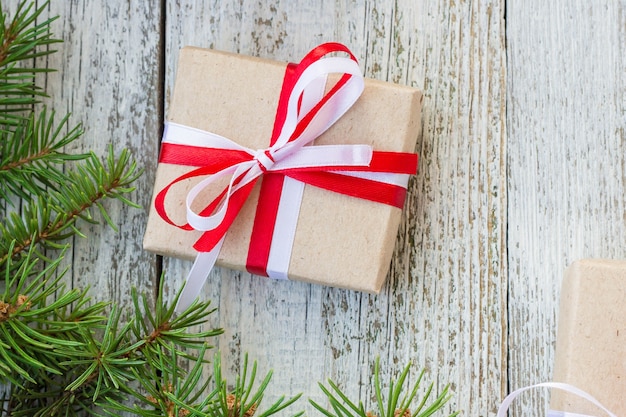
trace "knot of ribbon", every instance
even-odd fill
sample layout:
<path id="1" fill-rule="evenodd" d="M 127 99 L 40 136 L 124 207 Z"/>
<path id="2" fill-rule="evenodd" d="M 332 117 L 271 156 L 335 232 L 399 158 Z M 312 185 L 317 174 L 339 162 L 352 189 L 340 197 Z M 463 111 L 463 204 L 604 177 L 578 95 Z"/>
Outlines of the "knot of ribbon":
<path id="1" fill-rule="evenodd" d="M 256 152 L 254 157 L 263 173 L 267 173 L 272 167 L 276 161 L 272 154 L 271 149 L 265 149 L 263 150 L 259 150 Z"/>
<path id="2" fill-rule="evenodd" d="M 199 252 L 178 301 L 177 311 L 182 311 L 192 303 L 215 263 L 226 234 L 259 178 L 263 177 L 251 236 L 246 268 L 253 273 L 279 279 L 286 279 L 303 189 L 306 184 L 355 197 L 402 208 L 409 176 L 417 171 L 417 155 L 411 153 L 374 151 L 370 145 L 309 145 L 344 115 L 360 96 L 364 88 L 364 80 L 355 57 L 345 46 L 337 43 L 327 43 L 314 48 L 300 63 L 287 65 L 269 146 L 264 149 L 250 149 L 217 134 L 170 122 L 165 126 L 159 162 L 197 167 L 175 179 L 158 193 L 155 200 L 156 212 L 168 223 L 185 230 L 196 230 L 204 232 L 193 246 Z M 165 211 L 165 198 L 171 187 L 182 180 L 204 176 L 186 195 L 186 224 L 175 224 Z M 217 197 L 199 211 L 192 209 L 201 192 L 222 177 L 228 178 L 228 184 Z M 326 89 L 327 75 L 338 72 L 341 76 L 331 89 Z M 340 52 L 349 57 L 327 56 Z"/>

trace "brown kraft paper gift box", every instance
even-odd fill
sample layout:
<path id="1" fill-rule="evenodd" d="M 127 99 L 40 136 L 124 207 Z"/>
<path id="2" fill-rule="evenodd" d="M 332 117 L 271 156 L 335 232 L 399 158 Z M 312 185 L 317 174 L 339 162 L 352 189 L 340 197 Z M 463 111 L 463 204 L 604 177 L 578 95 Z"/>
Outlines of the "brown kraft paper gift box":
<path id="1" fill-rule="evenodd" d="M 619 416 L 626 416 L 626 333 L 626 261 L 586 259 L 575 262 L 566 270 L 562 286 L 555 360 L 554 381 L 569 383 L 589 393 L 612 412 Z M 606 414 L 588 401 L 563 391 L 552 390 L 551 409 L 586 415 L 600 416 Z"/>
<path id="2" fill-rule="evenodd" d="M 289 279 L 376 293 L 380 291 L 389 267 L 402 211 L 395 207 L 338 194 L 307 185 L 304 192 L 289 269 Z M 262 59 L 191 47 L 181 49 L 175 85 L 168 114 L 168 121 L 219 134 L 249 148 L 265 149 L 269 144 L 286 64 Z M 419 129 L 422 95 L 418 89 L 366 79 L 364 92 L 352 108 L 327 131 L 315 140 L 315 144 L 367 144 L 379 151 L 414 152 Z M 193 167 L 160 163 L 157 169 L 154 193 L 144 240 L 144 248 L 155 253 L 185 259 L 194 259 L 197 253 L 192 246 L 201 234 L 196 231 L 184 231 L 168 224 L 159 217 L 154 208 L 154 196 L 170 182 Z M 228 232 L 216 265 L 244 271 L 258 194 L 258 184 Z M 166 210 L 177 224 L 185 223 L 185 196 L 192 182 L 185 185 L 173 187 L 167 197 Z"/>

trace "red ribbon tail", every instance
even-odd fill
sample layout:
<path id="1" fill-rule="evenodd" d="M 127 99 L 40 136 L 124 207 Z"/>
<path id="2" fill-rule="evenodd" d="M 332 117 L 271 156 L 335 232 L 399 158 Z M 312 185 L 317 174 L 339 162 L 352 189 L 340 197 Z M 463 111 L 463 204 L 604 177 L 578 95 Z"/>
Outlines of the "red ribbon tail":
<path id="1" fill-rule="evenodd" d="M 268 276 L 266 268 L 267 268 L 271 245 L 273 237 L 284 179 L 284 175 L 278 174 L 266 174 L 263 178 L 253 226 L 246 265 L 246 269 L 255 275 Z"/>

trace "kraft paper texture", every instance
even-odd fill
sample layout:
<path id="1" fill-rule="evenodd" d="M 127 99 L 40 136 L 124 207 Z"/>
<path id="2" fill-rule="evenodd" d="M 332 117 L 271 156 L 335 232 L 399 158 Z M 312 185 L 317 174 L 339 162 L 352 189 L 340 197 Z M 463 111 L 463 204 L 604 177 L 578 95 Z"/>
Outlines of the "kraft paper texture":
<path id="1" fill-rule="evenodd" d="M 589 393 L 615 414 L 619 416 L 626 415 L 626 324 L 626 261 L 588 259 L 575 262 L 566 270 L 562 287 L 555 359 L 554 380 L 571 384 Z M 552 390 L 551 409 L 587 415 L 600 416 L 606 414 L 587 401 L 564 392 Z"/>
<path id="2" fill-rule="evenodd" d="M 290 279 L 375 293 L 380 291 L 389 268 L 401 215 L 398 208 L 345 196 L 306 185 L 289 270 Z M 258 149 L 268 147 L 286 64 L 205 49 L 186 47 L 181 50 L 177 76 L 168 115 L 169 121 L 216 133 L 248 147 Z M 419 132 L 422 95 L 417 89 L 366 79 L 365 91 L 355 105 L 332 127 L 316 140 L 315 144 L 372 144 L 375 150 L 413 152 Z M 201 233 L 183 231 L 165 223 L 154 210 L 154 195 L 176 177 L 193 168 L 159 163 L 156 175 L 155 188 L 143 248 L 158 254 L 192 260 L 197 254 L 192 246 Z M 258 184 L 229 231 L 217 262 L 221 266 L 244 271 L 259 188 Z M 166 207 L 173 220 L 185 224 L 184 195 L 198 179 L 172 188 L 167 198 Z"/>

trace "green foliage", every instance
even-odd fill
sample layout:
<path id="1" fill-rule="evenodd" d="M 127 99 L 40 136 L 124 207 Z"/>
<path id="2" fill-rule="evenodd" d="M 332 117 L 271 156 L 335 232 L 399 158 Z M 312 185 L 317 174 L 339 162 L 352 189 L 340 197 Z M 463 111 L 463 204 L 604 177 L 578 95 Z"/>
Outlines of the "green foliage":
<path id="1" fill-rule="evenodd" d="M 110 199 L 137 208 L 129 197 L 141 172 L 125 149 L 117 153 L 111 146 L 103 160 L 93 153 L 73 154 L 65 150 L 83 134 L 81 126 L 69 126 L 69 114 L 57 122 L 54 112 L 36 105 L 45 92 L 36 85 L 36 75 L 52 70 L 35 66 L 37 59 L 52 53 L 50 46 L 58 41 L 48 32 L 52 19 L 43 18 L 48 3 L 38 7 L 22 2 L 12 18 L 3 12 L 0 3 L 0 274 L 0 382 L 7 390 L 6 398 L 0 398 L 0 416 L 117 416 L 121 412 L 147 417 L 211 416 L 216 417 L 268 417 L 290 407 L 300 396 L 279 399 L 262 410 L 261 404 L 272 374 L 257 379 L 257 365 L 246 358 L 233 385 L 223 378 L 219 353 L 214 356 L 211 376 L 206 376 L 208 341 L 222 333 L 221 329 L 198 330 L 214 311 L 208 302 L 196 302 L 180 314 L 173 313 L 177 300 L 165 301 L 161 284 L 154 306 L 152 299 L 133 290 L 127 307 L 94 301 L 85 289 L 65 288 L 65 270 L 60 268 L 75 236 L 84 236 L 80 229 L 84 224 L 104 223 L 116 227 L 107 209 Z M 361 404 L 357 407 L 330 381 L 330 390 L 322 386 L 334 412 L 312 404 L 327 417 L 366 416 Z M 392 417 L 395 409 L 406 410 L 416 395 L 417 387 L 399 403 L 398 397 L 408 372 L 407 368 L 396 385 L 390 384 L 388 405 L 380 410 L 380 417 Z M 410 417 L 426 417 L 438 410 L 448 398 L 446 389 L 429 407 L 423 408 L 427 397 Z M 375 376 L 379 407 L 383 405 L 377 364 Z"/>
<path id="2" fill-rule="evenodd" d="M 34 60 L 53 52 L 48 47 L 58 41 L 49 34 L 49 26 L 53 19 L 42 19 L 47 4 L 37 7 L 22 2 L 11 20 L 0 8 L 0 160 L 0 269 L 3 273 L 0 304 L 0 383 L 9 384 L 9 395 L 1 401 L 0 414 L 14 416 L 49 416 L 116 415 L 120 410 L 143 416 L 200 415 L 198 409 L 220 415 L 227 383 L 220 378 L 218 384 L 203 376 L 207 340 L 221 334 L 220 328 L 194 332 L 214 312 L 209 303 L 197 302 L 179 315 L 174 314 L 175 300 L 166 304 L 161 287 L 154 307 L 148 298 L 133 291 L 129 308 L 93 301 L 86 290 L 68 289 L 62 283 L 66 271 L 58 269 L 75 235 L 83 236 L 81 225 L 103 221 L 115 229 L 105 201 L 114 200 L 136 208 L 128 197 L 134 190 L 133 182 L 142 174 L 125 149 L 117 155 L 111 146 L 103 161 L 93 153 L 73 154 L 64 151 L 84 133 L 80 126 L 69 126 L 69 114 L 56 123 L 54 113 L 43 109 L 35 112 L 35 105 L 45 93 L 35 83 L 37 74 L 50 70 L 33 67 Z M 268 374 L 252 398 L 256 407 L 270 379 Z M 281 409 L 279 404 L 270 407 L 265 416 Z M 256 371 L 255 366 L 246 389 L 251 389 Z M 248 395 L 237 383 L 235 395 Z M 195 365 L 185 372 L 185 361 Z M 214 367 L 219 374 L 219 360 Z"/>
<path id="3" fill-rule="evenodd" d="M 0 126 L 4 129 L 9 129 L 22 125 L 24 119 L 32 107 L 44 93 L 35 83 L 35 76 L 39 73 L 51 72 L 51 69 L 35 67 L 31 64 L 34 60 L 54 52 L 48 46 L 61 41 L 53 38 L 49 30 L 50 23 L 55 19 L 40 19 L 47 7 L 47 3 L 37 9 L 33 3 L 20 2 L 16 12 L 12 19 L 0 8 L 0 41 L 0 106 L 3 110 L 0 114 Z"/>
<path id="4" fill-rule="evenodd" d="M 2 341 L 13 340 L 21 344 L 21 350 L 14 353 L 9 369 L 1 375 L 13 383 L 11 395 L 3 409 L 12 416 L 97 415 L 117 409 L 130 396 L 140 398 L 145 397 L 142 388 L 151 387 L 163 380 L 163 376 L 175 373 L 180 376 L 181 369 L 176 361 L 162 359 L 175 357 L 180 348 L 177 342 L 184 341 L 187 346 L 194 344 L 199 347 L 195 354 L 186 354 L 203 364 L 202 354 L 209 346 L 199 340 L 218 336 L 222 330 L 216 329 L 193 333 L 186 332 L 181 328 L 185 320 L 204 319 L 214 311 L 208 303 L 197 303 L 179 317 L 171 318 L 173 307 L 162 304 L 157 308 L 159 321 L 148 320 L 143 309 L 136 309 L 133 316 L 122 326 L 120 308 L 104 303 L 92 303 L 84 291 L 66 290 L 57 283 L 52 290 L 63 295 L 46 305 L 46 297 L 33 298 L 29 305 L 19 307 L 0 323 L 3 334 Z M 147 304 L 146 298 L 134 292 L 132 296 L 134 305 Z M 148 411 L 139 409 L 136 415 L 169 415 L 155 413 L 153 405 Z M 18 326 L 29 329 L 27 338 L 18 339 L 20 332 L 15 330 Z M 140 381 L 140 386 L 136 388 L 130 381 Z M 39 361 L 43 358 L 48 358 L 43 364 Z"/>
<path id="5" fill-rule="evenodd" d="M 318 410 L 327 417 L 429 417 L 440 411 L 450 398 L 448 385 L 428 406 L 427 404 L 432 392 L 433 384 L 429 385 L 422 399 L 411 409 L 412 405 L 416 400 L 417 394 L 424 374 L 423 370 L 413 386 L 407 392 L 404 387 L 408 382 L 407 378 L 409 374 L 410 364 L 406 366 L 396 381 L 390 381 L 387 386 L 387 397 L 383 397 L 383 389 L 380 379 L 380 370 L 379 359 L 377 358 L 374 371 L 374 389 L 376 396 L 376 404 L 378 408 L 375 412 L 366 411 L 362 402 L 357 405 L 344 394 L 338 385 L 332 381 L 328 381 L 329 389 L 322 384 L 318 385 L 330 401 L 331 410 L 327 410 L 317 403 L 311 400 L 311 404 Z M 456 412 L 448 417 L 455 417 L 460 413 Z"/>
<path id="6" fill-rule="evenodd" d="M 218 384 L 217 388 L 209 396 L 216 399 L 209 407 L 204 415 L 211 415 L 227 417 L 250 417 L 253 415 L 260 417 L 267 417 L 280 411 L 288 407 L 298 399 L 300 395 L 287 399 L 281 397 L 265 411 L 259 412 L 258 407 L 262 400 L 263 394 L 269 383 L 271 378 L 271 372 L 266 375 L 259 387 L 255 389 L 254 384 L 257 370 L 256 363 L 252 364 L 252 368 L 248 374 L 248 360 L 247 355 L 244 359 L 244 363 L 241 373 L 237 379 L 233 391 L 227 390 L 227 382 L 222 377 L 220 359 L 216 355 L 214 363 L 214 376 Z M 298 413 L 297 417 L 304 413 Z"/>

